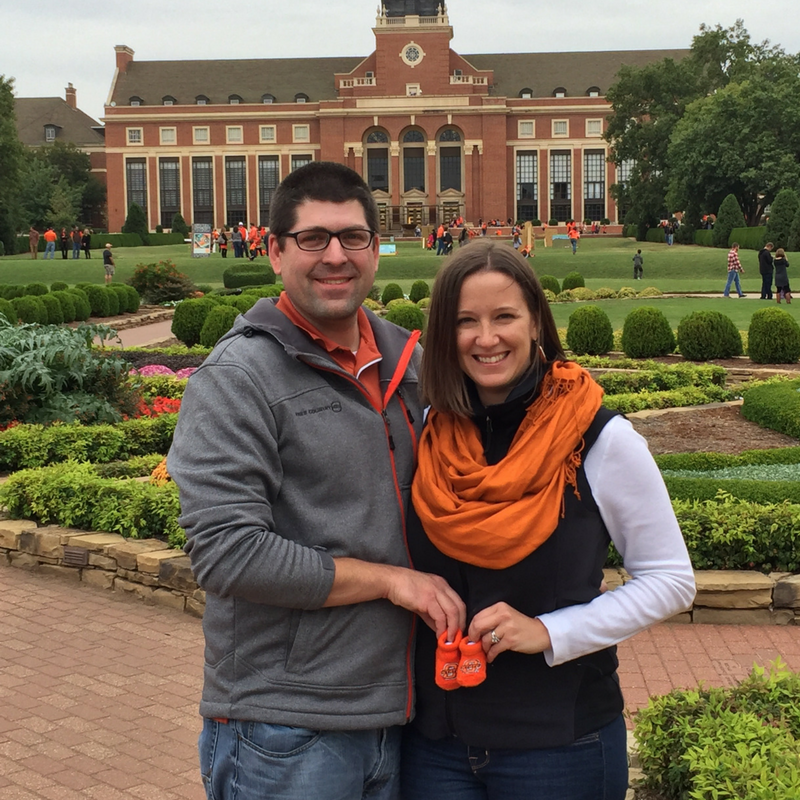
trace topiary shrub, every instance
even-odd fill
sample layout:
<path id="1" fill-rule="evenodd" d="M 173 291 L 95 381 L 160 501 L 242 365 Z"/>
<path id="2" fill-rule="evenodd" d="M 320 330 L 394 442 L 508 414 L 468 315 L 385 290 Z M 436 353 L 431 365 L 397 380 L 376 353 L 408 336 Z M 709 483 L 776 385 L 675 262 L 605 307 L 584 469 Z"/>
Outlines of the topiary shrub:
<path id="1" fill-rule="evenodd" d="M 48 317 L 46 308 L 39 297 L 35 296 L 26 296 L 18 298 L 14 298 L 10 301 L 16 313 L 18 319 L 25 323 L 30 323 L 47 324 Z"/>
<path id="2" fill-rule="evenodd" d="M 551 291 L 554 295 L 558 295 L 561 291 L 561 287 L 557 278 L 551 275 L 543 275 L 538 279 L 543 289 Z"/>
<path id="3" fill-rule="evenodd" d="M 796 363 L 800 357 L 800 327 L 789 313 L 777 308 L 763 308 L 753 314 L 748 332 L 748 355 L 755 363 Z"/>
<path id="4" fill-rule="evenodd" d="M 117 316 L 120 312 L 120 301 L 118 293 L 109 286 L 104 286 L 103 290 L 106 295 L 108 303 L 108 316 Z"/>
<path id="5" fill-rule="evenodd" d="M 231 329 L 239 312 L 235 307 L 220 304 L 214 306 L 207 315 L 200 332 L 200 344 L 207 347 L 211 347 L 215 346 L 218 340 Z"/>
<path id="6" fill-rule="evenodd" d="M 24 291 L 24 296 L 40 296 L 48 294 L 49 290 L 46 284 L 39 282 L 34 282 L 25 286 Z"/>
<path id="7" fill-rule="evenodd" d="M 134 313 L 138 311 L 141 303 L 141 299 L 138 293 L 132 286 L 125 284 L 110 284 L 118 294 L 120 299 L 120 312 Z"/>
<path id="8" fill-rule="evenodd" d="M 401 305 L 417 305 L 409 299 L 403 298 L 398 298 L 391 300 L 387 303 L 386 308 L 389 309 L 394 308 Z"/>
<path id="9" fill-rule="evenodd" d="M 425 316 L 422 310 L 414 304 L 409 303 L 394 306 L 388 310 L 385 319 L 401 327 L 411 331 L 416 330 L 423 330 L 425 320 Z"/>
<path id="10" fill-rule="evenodd" d="M 396 283 L 389 283 L 384 288 L 381 294 L 381 302 L 386 307 L 391 300 L 404 298 L 404 294 L 402 288 Z"/>
<path id="11" fill-rule="evenodd" d="M 380 302 L 381 292 L 380 288 L 377 284 L 373 284 L 369 291 L 367 297 L 377 302 Z"/>
<path id="12" fill-rule="evenodd" d="M 413 283 L 409 294 L 409 298 L 412 302 L 417 303 L 422 299 L 431 296 L 430 288 L 426 281 L 422 280 L 418 280 Z"/>
<path id="13" fill-rule="evenodd" d="M 91 315 L 91 305 L 85 291 L 76 287 L 67 290 L 67 292 L 75 297 L 75 321 L 87 321 Z"/>
<path id="14" fill-rule="evenodd" d="M 570 350 L 577 355 L 603 355 L 613 350 L 613 329 L 608 316 L 600 307 L 592 305 L 588 305 L 577 309 L 570 315 L 567 332 L 567 345 Z"/>
<path id="15" fill-rule="evenodd" d="M 579 272 L 569 272 L 564 278 L 562 284 L 562 291 L 585 286 L 584 278 Z"/>
<path id="16" fill-rule="evenodd" d="M 4 298 L 0 298 L 0 318 L 3 318 L 12 325 L 16 325 L 18 322 L 18 317 L 15 309 L 11 302 Z"/>
<path id="17" fill-rule="evenodd" d="M 251 295 L 257 298 L 262 298 L 279 297 L 284 288 L 282 284 L 275 284 L 273 285 L 261 286 L 244 289 L 242 292 L 243 295 Z"/>
<path id="18" fill-rule="evenodd" d="M 568 289 L 566 290 L 562 290 L 556 297 L 556 302 L 574 302 L 574 298 L 572 290 Z"/>
<path id="19" fill-rule="evenodd" d="M 800 251 L 800 206 L 798 208 L 791 223 L 789 231 L 787 249 L 796 252 Z"/>
<path id="20" fill-rule="evenodd" d="M 145 245 L 149 244 L 149 230 L 144 210 L 138 203 L 132 203 L 129 207 L 127 216 L 122 228 L 122 233 L 134 234 L 138 234 Z"/>
<path id="21" fill-rule="evenodd" d="M 234 307 L 241 313 L 245 313 L 253 307 L 259 298 L 253 295 L 248 295 L 242 294 L 240 295 L 227 297 L 223 299 L 224 304 Z"/>
<path id="22" fill-rule="evenodd" d="M 745 219 L 735 195 L 729 194 L 722 202 L 720 206 L 716 221 L 711 232 L 712 246 L 724 248 L 728 248 L 730 234 L 733 228 L 746 227 L 746 223 Z"/>
<path id="23" fill-rule="evenodd" d="M 418 301 L 417 306 L 421 309 L 426 309 L 430 306 L 431 298 L 429 297 L 425 297 Z"/>
<path id="24" fill-rule="evenodd" d="M 596 293 L 592 290 L 586 287 L 577 287 L 574 289 L 570 290 L 574 299 L 580 301 L 590 301 L 596 299 Z"/>
<path id="25" fill-rule="evenodd" d="M 543 292 L 546 300 L 549 304 L 557 301 L 557 297 L 552 291 L 548 289 L 544 289 Z"/>
<path id="26" fill-rule="evenodd" d="M 200 335 L 206 319 L 209 313 L 218 303 L 208 298 L 186 299 L 175 306 L 171 327 L 171 332 L 177 339 L 189 347 L 200 343 Z"/>
<path id="27" fill-rule="evenodd" d="M 368 309 L 376 313 L 383 310 L 383 306 L 377 301 L 369 297 L 368 297 L 363 301 L 362 305 Z"/>
<path id="28" fill-rule="evenodd" d="M 182 216 L 180 212 L 176 212 L 173 217 L 171 223 L 171 228 L 172 232 L 180 233 L 185 237 L 189 236 L 190 231 L 189 227 Z"/>
<path id="29" fill-rule="evenodd" d="M 558 226 L 559 222 L 558 220 L 554 218 L 550 218 L 548 221 L 548 225 L 551 226 Z"/>
<path id="30" fill-rule="evenodd" d="M 223 273 L 223 284 L 225 288 L 239 288 L 247 286 L 262 286 L 276 283 L 276 277 L 271 265 L 265 262 L 254 262 L 228 267 Z"/>
<path id="31" fill-rule="evenodd" d="M 677 345 L 684 358 L 694 361 L 705 361 L 717 358 L 729 358 L 743 354 L 743 347 L 740 333 L 730 318 L 720 312 L 714 311 L 696 311 L 683 318 L 679 323 L 677 331 Z"/>
<path id="32" fill-rule="evenodd" d="M 51 293 L 39 297 L 46 309 L 47 313 L 47 324 L 54 325 L 59 325 L 65 322 L 61 305 L 58 299 L 54 297 Z"/>
<path id="33" fill-rule="evenodd" d="M 633 310 L 626 318 L 623 326 L 622 341 L 622 349 L 627 356 L 633 358 L 650 358 L 668 355 L 674 351 L 676 344 L 675 336 L 665 315 L 659 310 L 653 307 L 645 306 Z"/>
<path id="34" fill-rule="evenodd" d="M 22 297 L 25 293 L 25 287 L 21 285 L 6 285 L 2 287 L 2 297 L 8 300 L 12 300 L 16 297 Z"/>
<path id="35" fill-rule="evenodd" d="M 617 293 L 617 297 L 621 299 L 628 299 L 637 297 L 637 292 L 634 288 L 630 287 L 622 287 Z"/>
<path id="36" fill-rule="evenodd" d="M 62 316 L 65 323 L 69 323 L 75 321 L 76 317 L 76 300 L 75 296 L 67 291 L 58 290 L 51 293 L 54 298 L 58 301 L 61 307 Z"/>
<path id="37" fill-rule="evenodd" d="M 766 224 L 765 241 L 773 241 L 775 249 L 782 248 L 786 249 L 789 244 L 789 237 L 793 220 L 800 207 L 800 201 L 795 191 L 789 187 L 779 192 L 770 206 L 769 217 Z"/>
<path id="38" fill-rule="evenodd" d="M 93 285 L 87 285 L 84 290 L 89 302 L 91 311 L 91 316 L 96 317 L 106 317 L 110 316 L 110 302 L 108 293 L 103 286 Z"/>
<path id="39" fill-rule="evenodd" d="M 647 287 L 639 291 L 637 296 L 645 298 L 652 297 L 663 297 L 663 292 L 655 287 Z"/>
<path id="40" fill-rule="evenodd" d="M 745 388 L 741 413 L 745 419 L 755 422 L 763 427 L 783 433 L 794 438 L 800 438 L 800 380 L 787 380 L 765 381 L 755 386 Z"/>
<path id="41" fill-rule="evenodd" d="M 62 291 L 68 289 L 69 287 L 67 283 L 60 281 L 55 281 L 51 283 L 50 290 L 51 292 Z"/>
<path id="42" fill-rule="evenodd" d="M 617 291 L 607 287 L 602 287 L 596 290 L 596 297 L 599 299 L 613 299 L 617 297 Z"/>

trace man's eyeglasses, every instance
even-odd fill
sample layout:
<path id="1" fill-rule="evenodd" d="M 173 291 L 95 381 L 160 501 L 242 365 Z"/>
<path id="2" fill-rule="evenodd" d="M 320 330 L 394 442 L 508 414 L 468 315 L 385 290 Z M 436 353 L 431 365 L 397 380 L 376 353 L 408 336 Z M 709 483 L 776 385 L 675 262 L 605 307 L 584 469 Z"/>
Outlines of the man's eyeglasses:
<path id="1" fill-rule="evenodd" d="M 323 229 L 312 229 L 293 232 L 288 232 L 283 235 L 294 239 L 299 249 L 312 252 L 325 250 L 333 237 L 338 239 L 343 249 L 353 251 L 368 249 L 372 245 L 376 232 L 366 229 L 358 228 L 351 228 L 338 231 L 330 231 Z"/>

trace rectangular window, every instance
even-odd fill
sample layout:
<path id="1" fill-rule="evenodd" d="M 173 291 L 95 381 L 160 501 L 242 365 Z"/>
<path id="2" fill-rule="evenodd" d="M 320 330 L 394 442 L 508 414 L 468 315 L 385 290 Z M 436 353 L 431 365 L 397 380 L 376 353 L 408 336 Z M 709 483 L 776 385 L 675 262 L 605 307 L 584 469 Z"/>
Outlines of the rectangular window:
<path id="1" fill-rule="evenodd" d="M 213 191 L 213 162 L 211 157 L 194 157 L 192 161 L 193 213 L 193 223 L 214 225 Z"/>
<path id="2" fill-rule="evenodd" d="M 310 141 L 310 130 L 308 125 L 302 124 L 304 125 L 293 125 L 293 142 L 306 142 Z"/>
<path id="3" fill-rule="evenodd" d="M 265 143 L 274 143 L 276 140 L 276 125 L 262 125 L 260 128 L 260 142 Z"/>
<path id="4" fill-rule="evenodd" d="M 45 136 L 46 142 L 51 142 L 55 141 L 56 137 L 56 128 L 53 126 L 45 126 Z"/>
<path id="5" fill-rule="evenodd" d="M 586 137 L 600 137 L 602 134 L 602 127 L 603 119 L 588 119 L 586 122 Z"/>
<path id="6" fill-rule="evenodd" d="M 584 217 L 598 222 L 605 217 L 605 150 L 586 150 L 584 154 Z"/>
<path id="7" fill-rule="evenodd" d="M 404 147 L 403 152 L 404 193 L 415 189 L 425 192 L 425 147 Z"/>
<path id="8" fill-rule="evenodd" d="M 180 164 L 178 158 L 160 158 L 159 164 L 160 208 L 160 224 L 165 228 L 171 228 L 174 215 L 180 211 Z"/>
<path id="9" fill-rule="evenodd" d="M 313 158 L 309 155 L 291 155 L 291 171 L 294 171 L 299 168 L 307 164 L 312 162 Z"/>
<path id="10" fill-rule="evenodd" d="M 127 128 L 127 145 L 139 145 L 143 144 L 143 132 L 142 128 Z"/>
<path id="11" fill-rule="evenodd" d="M 518 138 L 533 138 L 535 135 L 535 128 L 533 120 L 518 121 Z"/>
<path id="12" fill-rule="evenodd" d="M 134 203 L 138 204 L 142 209 L 147 210 L 147 192 L 146 159 L 142 158 L 135 159 L 126 159 L 126 166 L 127 200 L 129 208 Z"/>
<path id="13" fill-rule="evenodd" d="M 458 191 L 462 191 L 461 168 L 461 147 L 441 147 L 439 151 L 440 163 L 440 191 L 451 189 Z"/>
<path id="14" fill-rule="evenodd" d="M 371 148 L 367 150 L 367 183 L 371 191 L 379 190 L 389 192 L 389 161 L 388 148 Z"/>
<path id="15" fill-rule="evenodd" d="M 269 210 L 272 197 L 280 181 L 279 156 L 259 156 L 258 163 L 259 220 L 259 225 L 269 226 Z"/>
<path id="16" fill-rule="evenodd" d="M 413 97 L 421 95 L 421 89 L 419 84 L 406 84 L 406 93 L 408 97 Z"/>
<path id="17" fill-rule="evenodd" d="M 620 223 L 624 221 L 629 207 L 629 196 L 628 192 L 624 190 L 629 182 L 635 163 L 631 158 L 623 161 L 616 166 L 616 183 L 623 191 L 618 195 L 617 204 L 617 219 Z"/>
<path id="18" fill-rule="evenodd" d="M 172 145 L 176 144 L 176 128 L 172 127 L 160 128 L 160 145 Z"/>
<path id="19" fill-rule="evenodd" d="M 243 130 L 241 126 L 227 126 L 226 131 L 226 139 L 227 143 L 232 144 L 243 143 Z"/>
<path id="20" fill-rule="evenodd" d="M 208 144 L 210 141 L 209 127 L 193 127 L 193 142 L 196 144 Z"/>
<path id="21" fill-rule="evenodd" d="M 247 204 L 246 160 L 244 156 L 238 157 L 225 157 L 226 220 L 226 224 L 230 227 L 241 221 L 248 223 Z"/>
<path id="22" fill-rule="evenodd" d="M 551 205 L 550 216 L 562 222 L 572 219 L 571 194 L 571 151 L 552 151 L 550 155 L 550 195 Z"/>
<path id="23" fill-rule="evenodd" d="M 526 220 L 538 219 L 538 151 L 518 151 L 516 155 L 517 205 L 517 219 Z"/>
<path id="24" fill-rule="evenodd" d="M 564 137 L 568 136 L 568 120 L 554 120 L 552 123 L 552 133 L 553 137 Z"/>

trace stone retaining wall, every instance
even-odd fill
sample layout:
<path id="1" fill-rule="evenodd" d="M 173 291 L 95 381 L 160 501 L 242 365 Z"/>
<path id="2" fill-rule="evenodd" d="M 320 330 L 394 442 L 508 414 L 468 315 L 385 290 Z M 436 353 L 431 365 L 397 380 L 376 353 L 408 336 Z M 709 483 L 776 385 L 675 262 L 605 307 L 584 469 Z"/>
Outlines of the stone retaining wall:
<path id="1" fill-rule="evenodd" d="M 192 573 L 189 558 L 182 551 L 171 549 L 163 541 L 127 539 L 115 534 L 90 532 L 53 526 L 38 527 L 35 522 L 23 520 L 0 520 L 0 563 L 79 581 L 105 589 L 125 592 L 146 602 L 163 605 L 201 617 L 205 606 L 205 592 L 199 588 Z M 800 575 L 774 573 L 768 576 L 752 571 L 697 571 L 695 575 L 698 590 L 694 608 L 669 620 L 676 623 L 750 624 L 800 625 Z M 623 569 L 606 569 L 604 576 L 611 591 L 631 578 Z"/>

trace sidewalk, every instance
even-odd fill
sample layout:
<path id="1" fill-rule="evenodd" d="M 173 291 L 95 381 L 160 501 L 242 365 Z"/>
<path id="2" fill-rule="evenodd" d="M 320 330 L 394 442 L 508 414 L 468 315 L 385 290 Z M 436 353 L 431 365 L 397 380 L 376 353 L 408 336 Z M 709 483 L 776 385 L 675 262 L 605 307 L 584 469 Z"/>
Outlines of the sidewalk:
<path id="1" fill-rule="evenodd" d="M 198 769 L 195 743 L 201 726 L 197 706 L 202 683 L 203 644 L 200 620 L 164 608 L 144 605 L 125 596 L 57 578 L 42 576 L 0 565 L 0 800 L 204 800 Z M 792 670 L 800 670 L 800 627 L 683 625 L 660 625 L 620 645 L 620 678 L 629 712 L 646 704 L 649 694 L 664 694 L 676 686 L 731 685 L 748 673 L 753 663 L 766 664 L 780 656 Z"/>

